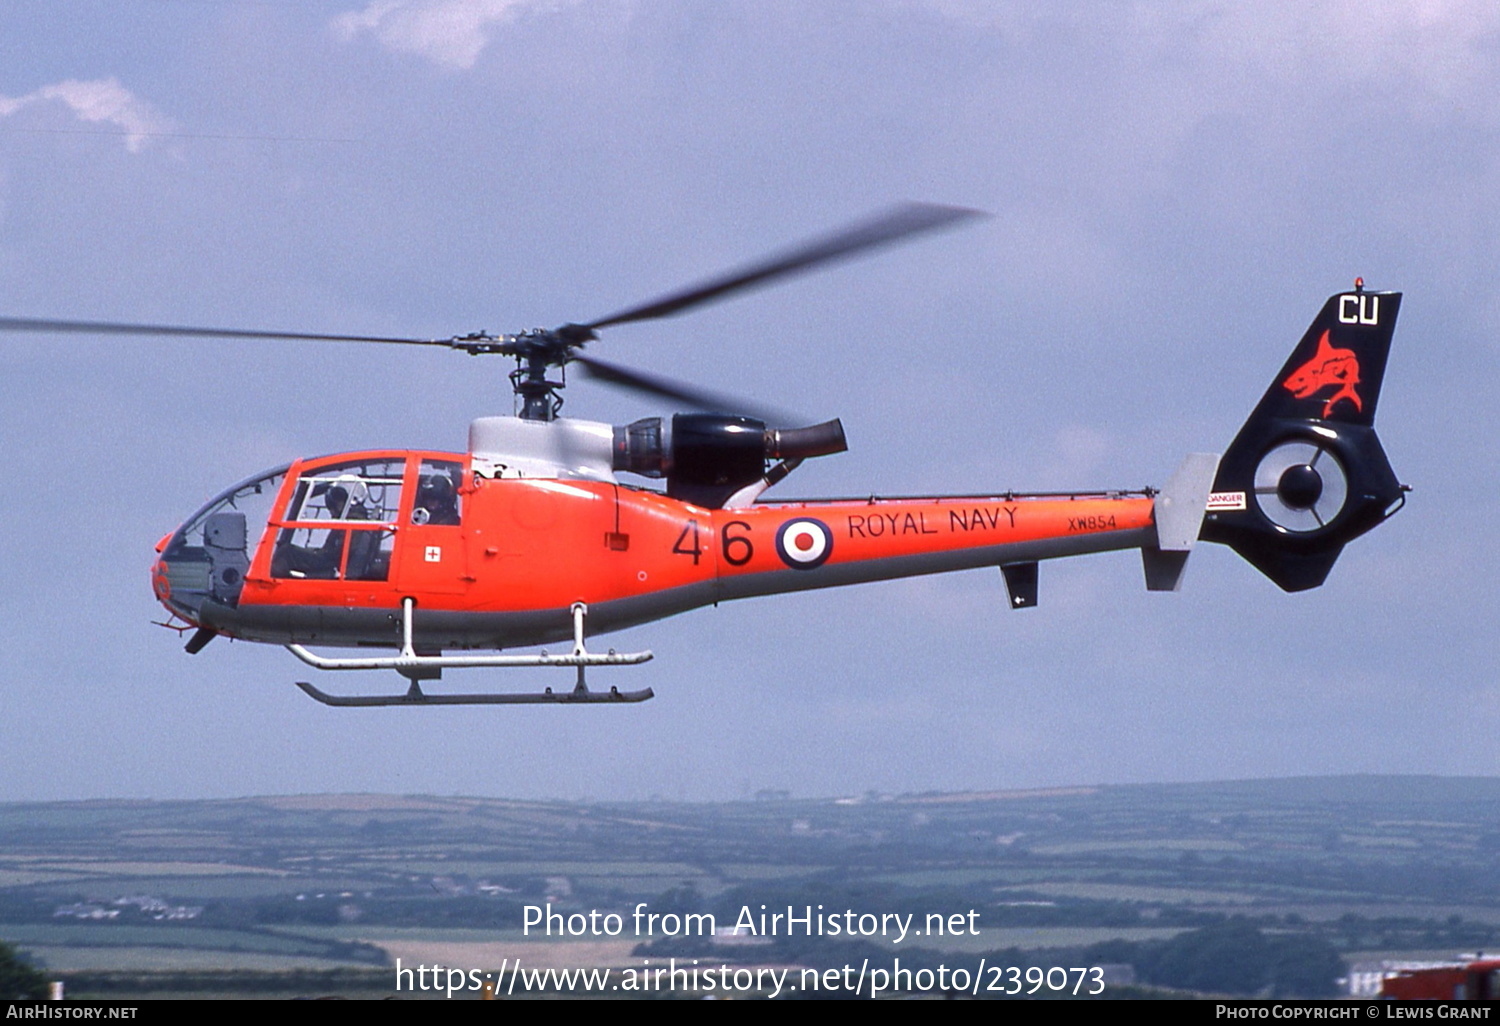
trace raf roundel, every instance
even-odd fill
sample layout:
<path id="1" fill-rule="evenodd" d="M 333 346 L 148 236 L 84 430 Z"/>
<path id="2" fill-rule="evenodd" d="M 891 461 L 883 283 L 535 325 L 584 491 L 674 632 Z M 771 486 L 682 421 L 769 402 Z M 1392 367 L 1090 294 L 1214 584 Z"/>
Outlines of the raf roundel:
<path id="1" fill-rule="evenodd" d="M 776 549 L 782 560 L 791 568 L 803 570 L 815 569 L 823 564 L 831 554 L 833 543 L 832 534 L 826 524 L 814 518 L 799 518 L 787 522 L 779 528 L 776 538 Z"/>

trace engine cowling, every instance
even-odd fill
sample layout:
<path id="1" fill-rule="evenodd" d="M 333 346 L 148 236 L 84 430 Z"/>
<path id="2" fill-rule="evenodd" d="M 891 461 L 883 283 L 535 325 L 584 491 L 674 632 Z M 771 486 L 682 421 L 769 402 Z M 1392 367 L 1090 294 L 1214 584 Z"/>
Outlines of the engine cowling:
<path id="1" fill-rule="evenodd" d="M 753 418 L 720 414 L 676 414 L 668 422 L 662 418 L 647 418 L 614 429 L 614 469 L 653 478 L 666 478 L 670 496 L 709 508 L 719 508 L 736 492 L 764 477 L 770 460 L 797 460 L 844 451 L 848 446 L 839 420 L 797 429 L 774 429 Z"/>

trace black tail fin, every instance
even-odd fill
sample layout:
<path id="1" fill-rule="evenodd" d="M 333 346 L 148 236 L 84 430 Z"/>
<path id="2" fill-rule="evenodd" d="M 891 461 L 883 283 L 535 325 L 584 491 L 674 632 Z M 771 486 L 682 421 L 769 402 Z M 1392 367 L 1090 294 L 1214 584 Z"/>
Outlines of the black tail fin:
<path id="1" fill-rule="evenodd" d="M 1358 290 L 1331 296 L 1221 460 L 1199 537 L 1228 545 L 1288 592 L 1321 586 L 1346 542 L 1375 527 L 1399 508 L 1404 494 L 1375 435 L 1373 421 L 1402 294 Z"/>

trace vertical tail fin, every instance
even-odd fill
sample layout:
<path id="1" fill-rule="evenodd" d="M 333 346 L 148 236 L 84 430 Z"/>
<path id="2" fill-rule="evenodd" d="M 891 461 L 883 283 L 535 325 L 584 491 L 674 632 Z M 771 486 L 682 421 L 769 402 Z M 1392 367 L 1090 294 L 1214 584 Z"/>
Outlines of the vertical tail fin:
<path id="1" fill-rule="evenodd" d="M 1221 460 L 1200 538 L 1228 545 L 1287 591 L 1299 591 L 1322 584 L 1346 542 L 1375 527 L 1399 508 L 1404 494 L 1374 432 L 1373 421 L 1402 294 L 1357 289 L 1330 297 Z"/>

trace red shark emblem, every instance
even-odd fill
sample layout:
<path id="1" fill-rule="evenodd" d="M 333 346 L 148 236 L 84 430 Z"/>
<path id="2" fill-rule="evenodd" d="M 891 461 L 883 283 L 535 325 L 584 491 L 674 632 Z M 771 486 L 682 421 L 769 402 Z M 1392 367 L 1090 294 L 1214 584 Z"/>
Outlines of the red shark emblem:
<path id="1" fill-rule="evenodd" d="M 1316 351 L 1312 358 L 1293 372 L 1282 384 L 1299 399 L 1308 398 L 1326 387 L 1333 387 L 1337 389 L 1325 402 L 1322 415 L 1326 419 L 1336 403 L 1344 399 L 1351 401 L 1357 410 L 1362 411 L 1362 400 L 1354 388 L 1360 381 L 1358 360 L 1352 349 L 1332 348 L 1329 342 L 1330 331 L 1325 330 L 1319 340 Z"/>

